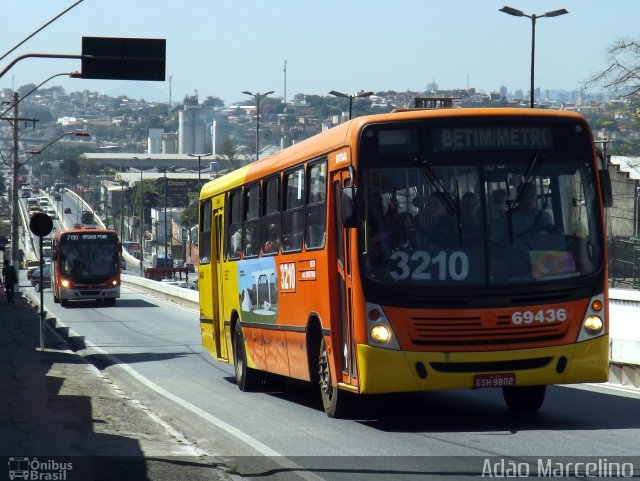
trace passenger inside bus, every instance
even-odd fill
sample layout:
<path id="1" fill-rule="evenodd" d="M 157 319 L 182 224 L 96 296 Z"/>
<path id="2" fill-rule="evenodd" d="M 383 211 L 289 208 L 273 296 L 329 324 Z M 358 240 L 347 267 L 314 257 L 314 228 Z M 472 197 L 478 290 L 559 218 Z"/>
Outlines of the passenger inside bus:
<path id="1" fill-rule="evenodd" d="M 501 241 L 506 237 L 507 231 L 507 219 L 506 215 L 508 208 L 506 202 L 507 198 L 507 194 L 506 190 L 500 188 L 492 191 L 490 196 L 491 202 L 489 209 L 489 220 L 491 231 L 490 237 L 492 241 Z"/>
<path id="2" fill-rule="evenodd" d="M 463 247 L 472 247 L 480 245 L 483 239 L 483 231 L 481 215 L 479 209 L 477 196 L 474 192 L 468 191 L 462 197 L 460 207 L 460 216 L 462 232 Z"/>
<path id="3" fill-rule="evenodd" d="M 368 253 L 368 259 L 373 267 L 381 267 L 384 263 L 387 254 L 389 243 L 389 236 L 385 224 L 384 209 L 381 194 L 377 192 L 370 192 L 368 196 L 367 215 Z"/>
<path id="4" fill-rule="evenodd" d="M 258 254 L 259 244 L 259 237 L 257 231 L 257 225 L 253 224 L 245 224 L 245 240 L 244 256 L 254 256 Z"/>
<path id="5" fill-rule="evenodd" d="M 512 221 L 512 226 L 514 238 L 520 238 L 524 236 L 535 234 L 546 234 L 551 233 L 554 229 L 554 223 L 550 214 L 545 210 L 537 208 L 537 195 L 535 186 L 528 183 L 523 183 L 518 186 L 519 205 L 513 214 Z"/>
<path id="6" fill-rule="evenodd" d="M 279 249 L 279 236 L 276 224 L 273 223 L 268 226 L 266 234 L 266 240 L 263 247 L 263 253 L 269 254 L 276 253 Z"/>
<path id="7" fill-rule="evenodd" d="M 428 243 L 428 248 L 433 249 L 440 249 L 453 247 L 458 244 L 456 224 L 454 216 L 447 211 L 446 207 L 437 193 L 432 193 L 429 199 L 429 208 L 431 219 L 431 225 L 427 233 Z"/>
<path id="8" fill-rule="evenodd" d="M 231 257 L 239 257 L 242 249 L 242 230 L 239 226 L 236 231 L 231 235 L 230 243 L 231 251 Z"/>
<path id="9" fill-rule="evenodd" d="M 411 215 L 407 210 L 398 214 L 398 224 L 394 232 L 394 249 L 407 250 L 415 249 L 417 247 L 416 242 L 416 230 L 413 224 Z"/>

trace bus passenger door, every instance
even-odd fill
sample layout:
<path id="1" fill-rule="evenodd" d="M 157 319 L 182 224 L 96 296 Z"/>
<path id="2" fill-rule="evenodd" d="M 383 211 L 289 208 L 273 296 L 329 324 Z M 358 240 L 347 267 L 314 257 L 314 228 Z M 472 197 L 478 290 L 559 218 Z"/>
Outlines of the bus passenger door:
<path id="1" fill-rule="evenodd" d="M 332 182 L 333 190 L 334 219 L 336 236 L 337 284 L 338 291 L 337 295 L 339 312 L 340 331 L 336 333 L 332 330 L 333 346 L 341 354 L 333 358 L 341 361 L 341 366 L 336 365 L 336 370 L 342 374 L 337 376 L 338 380 L 350 384 L 354 384 L 356 378 L 355 353 L 353 329 L 352 302 L 352 287 L 351 264 L 349 248 L 350 240 L 350 230 L 343 227 L 341 216 L 342 209 L 341 196 L 341 187 L 350 185 L 351 180 L 347 171 L 334 173 Z"/>
<path id="2" fill-rule="evenodd" d="M 213 329 L 213 335 L 216 352 L 219 358 L 224 359 L 228 359 L 226 336 L 224 322 L 224 295 L 223 268 L 222 264 L 223 258 L 223 208 L 214 208 L 213 213 L 213 218 L 214 234 L 212 240 L 212 290 L 214 294 L 213 299 L 213 312 L 214 316 Z"/>

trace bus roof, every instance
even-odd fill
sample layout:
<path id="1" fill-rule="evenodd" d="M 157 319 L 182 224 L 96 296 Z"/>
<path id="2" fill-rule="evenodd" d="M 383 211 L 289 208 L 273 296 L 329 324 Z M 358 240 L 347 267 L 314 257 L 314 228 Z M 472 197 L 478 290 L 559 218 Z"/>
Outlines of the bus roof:
<path id="1" fill-rule="evenodd" d="M 304 161 L 309 160 L 348 145 L 356 146 L 359 133 L 367 124 L 438 118 L 505 117 L 556 118 L 574 119 L 586 122 L 585 118 L 580 114 L 568 111 L 548 110 L 524 108 L 447 108 L 445 109 L 404 109 L 387 113 L 358 117 L 309 138 L 299 143 L 247 165 L 209 182 L 202 187 L 201 198 L 207 198 L 251 181 L 265 177 L 271 173 L 280 171 Z"/>

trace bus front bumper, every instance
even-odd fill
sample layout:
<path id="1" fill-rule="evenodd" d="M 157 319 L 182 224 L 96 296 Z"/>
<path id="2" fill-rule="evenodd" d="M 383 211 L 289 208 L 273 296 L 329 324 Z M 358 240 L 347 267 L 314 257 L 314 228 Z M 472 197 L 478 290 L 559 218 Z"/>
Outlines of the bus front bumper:
<path id="1" fill-rule="evenodd" d="M 88 300 L 115 299 L 120 297 L 120 286 L 112 288 L 75 288 L 67 289 L 61 286 L 59 292 L 61 300 L 81 300 L 85 299 Z"/>
<path id="2" fill-rule="evenodd" d="M 358 344 L 357 349 L 360 394 L 367 394 L 472 388 L 476 387 L 476 376 L 494 375 L 508 377 L 513 373 L 516 386 L 581 383 L 588 382 L 606 382 L 608 378 L 609 354 L 609 336 L 605 335 L 583 342 L 567 345 L 539 348 L 483 352 L 427 352 L 399 351 Z"/>

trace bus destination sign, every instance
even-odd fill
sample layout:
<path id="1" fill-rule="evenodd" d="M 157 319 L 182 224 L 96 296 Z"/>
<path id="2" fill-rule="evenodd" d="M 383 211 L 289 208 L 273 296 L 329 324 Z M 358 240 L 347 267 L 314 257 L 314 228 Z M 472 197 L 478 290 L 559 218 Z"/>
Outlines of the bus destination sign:
<path id="1" fill-rule="evenodd" d="M 64 234 L 61 239 L 61 243 L 68 244 L 76 243 L 81 244 L 98 243 L 111 242 L 115 242 L 117 238 L 114 233 L 108 233 L 89 232 L 85 233 L 74 233 Z"/>
<path id="2" fill-rule="evenodd" d="M 547 150 L 553 148 L 553 134 L 551 128 L 533 126 L 529 127 L 521 126 L 517 127 L 477 127 L 439 128 L 433 129 L 433 151 L 442 151 L 503 150 Z"/>

